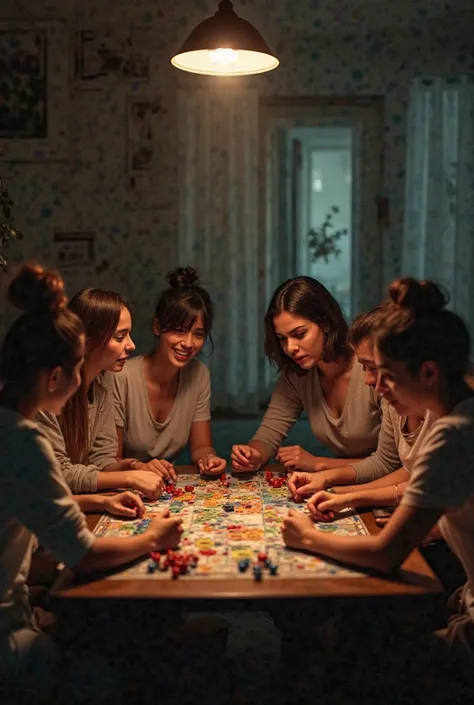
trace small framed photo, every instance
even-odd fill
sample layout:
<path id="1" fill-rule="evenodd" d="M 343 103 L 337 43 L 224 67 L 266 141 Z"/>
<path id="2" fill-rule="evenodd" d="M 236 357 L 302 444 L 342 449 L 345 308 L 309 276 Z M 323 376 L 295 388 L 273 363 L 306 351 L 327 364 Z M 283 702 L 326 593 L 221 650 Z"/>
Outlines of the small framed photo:
<path id="1" fill-rule="evenodd" d="M 60 267 L 82 267 L 94 265 L 94 243 L 95 237 L 94 233 L 88 232 L 77 232 L 61 233 L 55 233 L 54 238 L 56 245 L 56 264 Z"/>

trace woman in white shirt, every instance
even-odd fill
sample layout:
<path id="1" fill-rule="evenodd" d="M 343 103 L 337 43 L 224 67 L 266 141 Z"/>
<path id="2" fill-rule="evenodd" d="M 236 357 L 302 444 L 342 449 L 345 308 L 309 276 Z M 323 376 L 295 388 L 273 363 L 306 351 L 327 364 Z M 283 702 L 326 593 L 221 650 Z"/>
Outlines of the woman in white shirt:
<path id="1" fill-rule="evenodd" d="M 62 279 L 59 275 L 36 265 L 24 265 L 9 287 L 9 300 L 24 312 L 12 325 L 5 337 L 0 352 L 0 445 L 2 449 L 0 464 L 0 689 L 2 703 L 37 703 L 48 698 L 57 676 L 59 656 L 54 644 L 37 626 L 29 603 L 26 583 L 35 539 L 58 560 L 80 572 L 120 566 L 153 550 L 178 545 L 182 529 L 180 518 L 164 514 L 151 522 L 145 533 L 128 538 L 96 538 L 87 528 L 84 516 L 70 492 L 47 437 L 33 419 L 41 408 L 58 415 L 80 384 L 85 342 L 83 325 L 77 316 L 67 309 Z M 138 498 L 134 506 L 139 512 L 143 505 Z"/>
<path id="2" fill-rule="evenodd" d="M 445 308 L 447 298 L 436 284 L 403 278 L 390 287 L 391 311 L 375 332 L 376 354 L 380 391 L 407 408 L 411 414 L 420 414 L 429 409 L 437 417 L 415 461 L 408 485 L 393 516 L 381 533 L 375 536 L 341 537 L 317 531 L 310 517 L 292 510 L 282 524 L 284 542 L 290 547 L 312 551 L 355 566 L 389 572 L 397 568 L 438 522 L 441 533 L 464 567 L 468 581 L 455 599 L 455 612 L 444 629 L 436 633 L 428 648 L 408 649 L 408 644 L 403 645 L 412 669 L 418 661 L 430 660 L 429 673 L 445 674 L 447 680 L 470 680 L 474 664 L 474 600 L 472 593 L 474 574 L 474 394 L 465 380 L 469 360 L 470 340 L 466 325 L 457 315 Z M 316 515 L 319 505 L 327 499 L 324 492 L 315 494 L 308 502 L 309 511 Z M 427 675 L 426 665 L 420 665 L 419 676 Z"/>

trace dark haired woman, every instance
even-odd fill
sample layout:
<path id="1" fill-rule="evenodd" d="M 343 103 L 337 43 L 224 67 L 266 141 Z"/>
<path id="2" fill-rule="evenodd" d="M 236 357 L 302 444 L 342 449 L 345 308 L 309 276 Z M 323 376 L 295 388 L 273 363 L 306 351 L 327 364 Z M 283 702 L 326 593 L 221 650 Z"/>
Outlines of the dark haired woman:
<path id="1" fill-rule="evenodd" d="M 207 339 L 212 342 L 211 334 L 213 309 L 209 294 L 201 287 L 195 270 L 190 267 L 176 269 L 166 277 L 170 286 L 161 293 L 156 306 L 153 327 L 158 344 L 150 354 L 136 357 L 128 363 L 124 373 L 113 378 L 119 442 L 119 451 L 140 461 L 136 467 L 153 470 L 167 476 L 174 474 L 170 462 L 189 441 L 191 457 L 202 473 L 221 473 L 225 470 L 226 461 L 216 456 L 212 443 L 210 419 L 210 376 L 207 367 L 197 359 Z"/>
<path id="2" fill-rule="evenodd" d="M 472 683 L 474 660 L 474 606 L 472 592 L 474 576 L 474 393 L 465 380 L 469 359 L 470 339 L 466 326 L 458 316 L 445 308 L 446 299 L 443 293 L 434 283 L 405 278 L 394 283 L 390 290 L 392 309 L 375 333 L 376 358 L 382 394 L 386 390 L 413 415 L 423 413 L 427 409 L 437 417 L 414 463 L 408 485 L 392 518 L 382 532 L 376 536 L 346 537 L 327 535 L 315 530 L 312 519 L 300 513 L 291 512 L 284 522 L 282 532 L 286 544 L 294 548 L 312 551 L 349 564 L 389 572 L 398 567 L 439 521 L 439 527 L 448 544 L 461 561 L 468 577 L 467 583 L 452 602 L 455 612 L 445 629 L 438 633 L 431 643 L 432 649 L 419 648 L 414 656 L 410 649 L 411 669 L 418 660 L 425 660 L 424 668 L 427 675 L 437 673 L 436 688 L 441 687 L 440 676 L 445 676 L 455 684 L 461 675 Z M 318 493 L 309 500 L 308 506 L 313 513 L 325 498 L 325 493 Z M 436 698 L 427 696 L 425 702 L 442 702 Z"/>
<path id="3" fill-rule="evenodd" d="M 341 465 L 340 457 L 356 461 L 369 455 L 376 448 L 381 416 L 379 401 L 374 391 L 365 385 L 363 371 L 346 342 L 348 327 L 340 306 L 324 286 L 313 278 L 302 276 L 284 282 L 275 292 L 265 315 L 265 351 L 269 359 L 279 370 L 280 376 L 260 428 L 248 445 L 234 445 L 232 452 L 232 465 L 235 471 L 258 470 L 273 456 L 289 470 L 316 472 Z M 303 411 L 307 413 L 313 434 L 338 457 L 333 459 L 315 456 L 298 446 L 281 447 L 282 442 Z"/>
<path id="4" fill-rule="evenodd" d="M 24 312 L 12 325 L 5 337 L 0 352 L 0 443 L 1 449 L 0 474 L 0 699 L 2 703 L 28 703 L 51 702 L 50 691 L 56 680 L 59 659 L 54 644 L 37 626 L 29 603 L 26 583 L 35 539 L 59 561 L 76 570 L 102 570 L 122 565 L 154 550 L 178 545 L 182 530 L 180 517 L 170 518 L 165 514 L 151 522 L 145 533 L 131 538 L 97 538 L 88 530 L 84 517 L 72 496 L 48 440 L 34 421 L 36 413 L 42 408 L 58 415 L 79 386 L 84 356 L 84 329 L 81 320 L 67 308 L 62 279 L 59 275 L 36 265 L 25 265 L 13 280 L 9 290 L 9 300 Z"/>
<path id="5" fill-rule="evenodd" d="M 81 371 L 81 383 L 78 390 L 69 400 L 59 417 L 46 411 L 38 413 L 37 421 L 47 434 L 66 480 L 74 493 L 81 494 L 119 487 L 127 487 L 141 491 L 151 499 L 155 499 L 161 494 L 163 486 L 162 477 L 151 469 L 138 469 L 136 459 L 132 458 L 118 460 L 118 442 L 115 424 L 113 398 L 104 385 L 102 372 L 109 371 L 120 374 L 129 355 L 135 348 L 131 336 L 131 314 L 124 300 L 118 293 L 97 289 L 85 289 L 75 294 L 68 308 L 77 315 L 85 327 L 86 342 L 84 366 Z"/>

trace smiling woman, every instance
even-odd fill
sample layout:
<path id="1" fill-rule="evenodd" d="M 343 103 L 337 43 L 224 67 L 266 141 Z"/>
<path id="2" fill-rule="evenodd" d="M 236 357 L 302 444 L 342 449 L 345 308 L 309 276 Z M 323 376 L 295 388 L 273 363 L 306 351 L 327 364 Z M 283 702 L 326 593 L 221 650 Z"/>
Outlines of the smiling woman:
<path id="1" fill-rule="evenodd" d="M 380 405 L 374 390 L 365 385 L 363 371 L 346 342 L 348 327 L 340 306 L 324 286 L 311 277 L 301 276 L 284 282 L 274 293 L 265 317 L 265 350 L 270 360 L 280 370 L 280 376 L 260 428 L 248 445 L 234 446 L 232 454 L 233 468 L 237 471 L 257 470 L 273 456 L 289 470 L 316 472 L 341 465 L 340 457 L 351 458 L 355 461 L 369 455 L 376 446 L 380 423 Z M 298 446 L 282 447 L 282 443 L 304 409 L 308 415 L 312 431 L 316 437 L 339 457 L 334 459 L 315 456 Z"/>
<path id="2" fill-rule="evenodd" d="M 37 420 L 47 434 L 63 472 L 64 476 L 74 493 L 95 492 L 101 489 L 128 487 L 139 490 L 153 499 L 161 494 L 162 478 L 151 471 L 138 471 L 134 458 L 117 460 L 118 441 L 114 420 L 113 399 L 103 383 L 103 372 L 108 371 L 120 374 L 128 356 L 135 348 L 131 335 L 131 315 L 123 298 L 118 293 L 97 289 L 84 289 L 76 294 L 68 306 L 79 318 L 84 325 L 86 336 L 86 348 L 79 389 L 69 400 L 64 409 L 58 416 L 48 411 L 43 411 L 38 414 Z"/>
<path id="3" fill-rule="evenodd" d="M 157 342 L 153 351 L 145 356 L 138 356 L 131 361 L 122 375 L 114 376 L 114 391 L 119 442 L 119 452 L 136 457 L 140 461 L 137 467 L 149 469 L 168 477 L 174 473 L 170 462 L 189 441 L 192 458 L 202 473 L 221 473 L 225 468 L 225 460 L 217 457 L 212 445 L 210 421 L 210 377 L 207 367 L 196 359 L 207 339 L 212 343 L 211 331 L 213 316 L 213 307 L 208 292 L 201 287 L 195 270 L 190 267 L 177 269 L 168 275 L 169 287 L 160 294 L 155 311 L 153 327 Z"/>

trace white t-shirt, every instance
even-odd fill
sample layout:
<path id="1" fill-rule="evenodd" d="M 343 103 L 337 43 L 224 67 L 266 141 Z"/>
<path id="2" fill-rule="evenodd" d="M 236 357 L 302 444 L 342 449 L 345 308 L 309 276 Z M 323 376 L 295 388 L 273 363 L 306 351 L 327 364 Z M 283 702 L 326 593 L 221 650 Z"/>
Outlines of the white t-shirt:
<path id="1" fill-rule="evenodd" d="M 123 428 L 124 441 L 123 450 L 124 457 L 132 457 L 144 462 L 154 458 L 161 458 L 172 460 L 188 443 L 192 422 L 207 421 L 211 418 L 210 409 L 210 375 L 206 366 L 197 359 L 192 360 L 180 370 L 177 394 L 167 419 L 163 422 L 156 421 L 151 410 L 144 370 L 144 356 L 138 356 L 127 362 L 121 373 L 106 376 L 112 387 L 115 403 L 115 417 L 116 425 Z"/>
<path id="2" fill-rule="evenodd" d="M 31 617 L 26 580 L 29 572 L 32 552 L 36 535 L 40 544 L 58 560 L 73 568 L 88 551 L 94 540 L 92 533 L 88 530 L 85 518 L 72 496 L 47 438 L 35 423 L 8 409 L 0 406 L 0 632 L 6 632 L 30 625 Z"/>
<path id="3" fill-rule="evenodd" d="M 459 557 L 468 578 L 464 593 L 464 607 L 474 621 L 474 602 L 472 594 L 472 587 L 474 579 L 474 397 L 470 397 L 457 405 L 450 414 L 438 419 L 434 424 L 414 464 L 410 481 L 401 500 L 401 504 L 423 508 L 441 508 L 447 510 L 439 522 L 441 533 L 452 550 Z"/>

